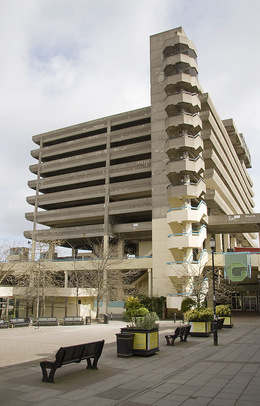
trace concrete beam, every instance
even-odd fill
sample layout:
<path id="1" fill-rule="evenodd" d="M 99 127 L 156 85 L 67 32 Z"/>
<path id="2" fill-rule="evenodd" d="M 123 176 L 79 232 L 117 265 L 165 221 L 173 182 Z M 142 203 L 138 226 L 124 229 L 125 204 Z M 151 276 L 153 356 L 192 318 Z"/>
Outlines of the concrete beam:
<path id="1" fill-rule="evenodd" d="M 214 234 L 223 233 L 221 234 L 228 233 L 245 233 L 260 232 L 260 213 L 253 213 L 251 214 L 243 214 L 229 215 L 209 216 L 207 229 L 209 233 Z"/>

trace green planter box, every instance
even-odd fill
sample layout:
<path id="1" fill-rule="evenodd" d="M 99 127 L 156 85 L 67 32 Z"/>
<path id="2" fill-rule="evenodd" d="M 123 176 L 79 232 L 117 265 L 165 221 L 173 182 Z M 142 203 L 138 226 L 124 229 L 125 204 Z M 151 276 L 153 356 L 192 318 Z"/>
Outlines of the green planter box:
<path id="1" fill-rule="evenodd" d="M 211 325 L 211 321 L 204 321 L 206 322 L 201 321 L 199 322 L 190 322 L 191 327 L 190 331 L 190 335 L 193 336 L 203 336 L 208 337 L 209 335 L 212 331 Z"/>
<path id="2" fill-rule="evenodd" d="M 224 318 L 224 322 L 222 327 L 225 328 L 231 328 L 233 327 L 232 320 L 232 316 L 227 316 L 225 317 Z"/>
<path id="3" fill-rule="evenodd" d="M 158 329 L 151 329 L 147 330 L 143 329 L 126 327 L 127 328 L 121 328 L 121 333 L 130 333 L 134 334 L 133 351 L 133 355 L 146 356 L 154 355 L 155 353 L 159 351 L 159 333 Z"/>

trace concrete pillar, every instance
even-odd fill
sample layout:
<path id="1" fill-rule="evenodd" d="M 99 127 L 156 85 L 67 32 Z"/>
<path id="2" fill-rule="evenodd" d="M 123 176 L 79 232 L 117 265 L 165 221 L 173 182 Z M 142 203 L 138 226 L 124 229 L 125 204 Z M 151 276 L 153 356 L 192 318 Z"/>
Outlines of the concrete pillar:
<path id="1" fill-rule="evenodd" d="M 224 234 L 224 245 L 223 249 L 224 247 L 224 252 L 228 252 L 227 251 L 230 247 L 230 235 L 228 234 Z"/>
<path id="2" fill-rule="evenodd" d="M 54 315 L 54 310 L 55 298 L 54 295 L 51 299 L 51 317 L 55 316 Z"/>
<path id="3" fill-rule="evenodd" d="M 68 271 L 64 271 L 64 288 L 67 288 L 68 286 Z"/>
<path id="4" fill-rule="evenodd" d="M 235 236 L 231 236 L 230 241 L 231 248 L 235 249 L 233 248 L 237 247 L 237 240 Z"/>
<path id="5" fill-rule="evenodd" d="M 72 256 L 73 258 L 77 257 L 78 253 L 78 249 L 73 247 L 72 248 Z"/>
<path id="6" fill-rule="evenodd" d="M 68 299 L 69 298 L 65 297 L 65 316 L 66 318 L 68 314 L 67 313 L 67 307 Z"/>
<path id="7" fill-rule="evenodd" d="M 54 258 L 55 246 L 55 244 L 53 243 L 49 243 L 48 259 L 51 260 Z"/>
<path id="8" fill-rule="evenodd" d="M 210 244 L 210 240 L 212 237 L 212 235 L 208 234 L 208 237 L 205 241 L 205 248 L 208 252 L 209 254 L 211 251 Z"/>
<path id="9" fill-rule="evenodd" d="M 222 234 L 216 234 L 215 237 L 215 241 L 216 245 L 215 252 L 218 253 L 222 252 L 223 251 L 222 238 Z"/>
<path id="10" fill-rule="evenodd" d="M 120 242 L 119 240 L 118 247 L 118 256 L 119 258 L 123 258 L 124 256 L 124 242 L 122 239 Z"/>

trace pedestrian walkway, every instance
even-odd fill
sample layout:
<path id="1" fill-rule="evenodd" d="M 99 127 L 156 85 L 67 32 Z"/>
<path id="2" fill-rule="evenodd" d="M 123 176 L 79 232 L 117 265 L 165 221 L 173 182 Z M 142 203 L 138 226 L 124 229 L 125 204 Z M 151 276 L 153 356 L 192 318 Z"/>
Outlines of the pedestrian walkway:
<path id="1" fill-rule="evenodd" d="M 115 320 L 107 325 L 99 325 L 67 327 L 43 327 L 39 329 L 32 327 L 0 331 L 0 347 L 1 365 L 5 365 L 0 368 L 0 406 L 27 406 L 31 405 L 44 406 L 142 406 L 146 405 L 167 406 L 183 405 L 188 406 L 194 405 L 227 406 L 231 405 L 242 406 L 258 405 L 260 397 L 260 317 L 234 318 L 234 328 L 219 330 L 219 346 L 213 346 L 213 337 L 188 337 L 188 343 L 180 343 L 177 338 L 174 347 L 166 346 L 165 334 L 169 333 L 175 324 L 170 321 L 160 322 L 160 350 L 155 356 L 143 357 L 117 358 L 115 335 L 124 324 Z M 107 341 L 98 364 L 98 371 L 85 369 L 84 363 L 67 365 L 56 371 L 55 384 L 41 382 L 42 377 L 39 363 L 41 358 L 49 358 L 62 345 L 68 345 L 96 340 L 103 338 Z M 8 361 L 10 356 L 12 362 Z"/>

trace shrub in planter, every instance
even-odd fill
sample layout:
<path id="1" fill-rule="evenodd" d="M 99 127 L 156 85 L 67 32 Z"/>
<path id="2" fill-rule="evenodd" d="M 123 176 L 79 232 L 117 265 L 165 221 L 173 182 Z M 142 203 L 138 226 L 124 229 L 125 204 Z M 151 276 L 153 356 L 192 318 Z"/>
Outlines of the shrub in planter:
<path id="1" fill-rule="evenodd" d="M 154 312 L 149 312 L 143 317 L 139 319 L 136 319 L 136 327 L 143 329 L 158 329 L 158 324 L 155 322 L 159 320 L 159 319 L 156 313 Z"/>
<path id="2" fill-rule="evenodd" d="M 191 322 L 196 322 L 213 321 L 214 317 L 213 309 L 211 308 L 199 308 L 195 309 L 192 309 L 188 311 L 187 311 L 185 315 L 187 320 Z"/>
<path id="3" fill-rule="evenodd" d="M 154 355 L 159 349 L 159 325 L 155 322 L 160 320 L 155 312 L 149 312 L 142 317 L 137 317 L 133 318 L 131 323 L 127 327 L 121 328 L 121 333 L 134 333 L 133 350 L 133 355 L 138 355 L 145 356 Z"/>
<path id="4" fill-rule="evenodd" d="M 137 318 L 141 318 L 145 316 L 145 315 L 149 313 L 149 310 L 143 306 L 143 305 L 139 300 L 137 297 L 129 297 L 124 306 L 126 310 L 124 317 L 126 321 L 130 321 L 134 326 L 136 324 Z"/>
<path id="5" fill-rule="evenodd" d="M 193 309 L 188 311 L 186 314 L 186 319 L 190 322 L 191 326 L 190 334 L 196 336 L 209 336 L 209 335 L 211 331 L 211 325 L 214 318 L 213 308 L 196 308 L 198 309 Z"/>
<path id="6" fill-rule="evenodd" d="M 216 306 L 216 313 L 217 317 L 230 317 L 231 315 L 231 309 L 229 305 L 220 305 Z"/>
<path id="7" fill-rule="evenodd" d="M 233 325 L 232 322 L 231 309 L 229 305 L 220 305 L 216 306 L 216 313 L 217 317 L 224 318 L 223 327 L 230 327 L 230 329 Z"/>

